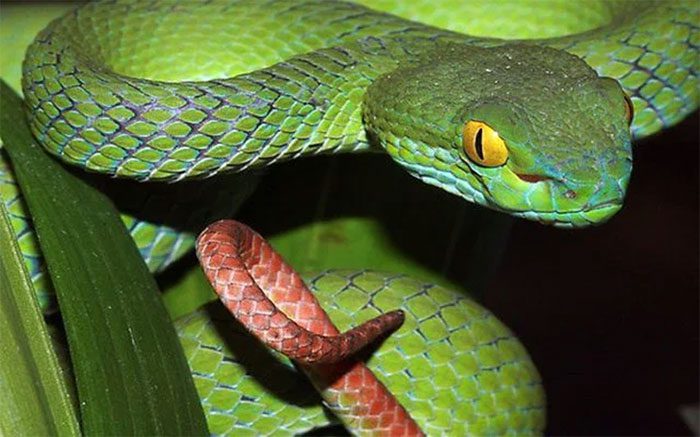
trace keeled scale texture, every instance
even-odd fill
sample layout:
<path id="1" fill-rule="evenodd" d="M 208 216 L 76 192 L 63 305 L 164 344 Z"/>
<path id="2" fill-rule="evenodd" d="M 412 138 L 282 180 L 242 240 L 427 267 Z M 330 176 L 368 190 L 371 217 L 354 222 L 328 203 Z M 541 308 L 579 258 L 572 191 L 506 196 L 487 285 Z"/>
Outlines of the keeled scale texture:
<path id="1" fill-rule="evenodd" d="M 469 299 L 452 291 L 403 276 L 371 272 L 330 271 L 306 278 L 309 287 L 340 330 L 345 330 L 382 313 L 398 308 L 404 309 L 406 319 L 403 326 L 388 338 L 368 359 L 368 366 L 398 399 L 428 435 L 525 435 L 542 433 L 544 427 L 545 400 L 540 378 L 524 347 L 511 332 L 488 311 Z M 213 434 L 246 435 L 296 434 L 333 422 L 324 412 L 319 400 L 303 377 L 287 359 L 264 348 L 238 325 L 231 326 L 231 318 L 218 304 L 178 320 L 177 325 Z"/>
<path id="2" fill-rule="evenodd" d="M 385 57 L 382 63 L 361 62 L 347 50 L 329 49 L 290 59 L 293 54 L 340 43 L 344 34 L 349 40 L 357 31 L 380 34 L 405 30 L 411 24 L 392 17 L 357 14 L 359 6 L 313 1 L 296 3 L 273 1 L 267 4 L 253 2 L 236 5 L 216 1 L 205 6 L 185 2 L 163 20 L 173 20 L 176 24 L 161 23 L 169 37 L 153 38 L 134 22 L 145 21 L 150 5 L 125 2 L 114 5 L 90 5 L 41 32 L 24 63 L 23 89 L 31 110 L 29 117 L 33 132 L 44 146 L 67 161 L 95 171 L 142 180 L 174 180 L 215 174 L 223 170 L 240 171 L 303 155 L 367 149 L 359 115 L 363 89 L 393 61 Z M 332 20 L 334 24 L 306 34 L 290 46 L 274 32 L 260 36 L 258 42 L 246 50 L 235 45 L 219 55 L 233 66 L 225 68 L 180 57 L 176 45 L 213 39 L 210 31 L 187 25 L 216 16 L 227 17 L 227 27 L 219 30 L 246 28 L 246 18 L 266 16 L 291 25 Z M 178 77 L 166 76 L 166 80 L 178 79 L 182 82 L 154 82 L 141 77 L 160 77 L 170 64 L 184 65 Z M 273 68 L 249 72 L 240 66 L 248 54 L 254 55 L 248 69 L 287 60 Z M 114 62 L 116 71 L 126 70 L 127 76 L 119 75 L 92 61 L 96 58 Z M 150 54 L 158 56 L 156 65 L 138 63 Z M 215 78 L 208 81 L 187 81 L 202 77 Z M 162 13 L 149 19 L 161 20 Z M 164 48 L 173 47 L 162 55 Z"/>

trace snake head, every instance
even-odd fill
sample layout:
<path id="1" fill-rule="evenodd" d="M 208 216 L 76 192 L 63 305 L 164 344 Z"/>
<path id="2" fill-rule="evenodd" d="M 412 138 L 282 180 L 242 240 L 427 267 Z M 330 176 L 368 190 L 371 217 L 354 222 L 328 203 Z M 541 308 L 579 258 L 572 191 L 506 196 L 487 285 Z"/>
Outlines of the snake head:
<path id="1" fill-rule="evenodd" d="M 630 133 L 631 106 L 620 86 L 612 79 L 600 77 L 581 59 L 565 52 L 543 47 L 521 44 L 507 44 L 489 48 L 449 45 L 438 55 L 429 55 L 424 61 L 402 67 L 396 72 L 383 76 L 368 89 L 365 102 L 365 121 L 369 131 L 396 161 L 416 177 L 473 202 L 520 217 L 563 227 L 581 227 L 606 221 L 621 208 L 632 168 L 631 138 Z"/>

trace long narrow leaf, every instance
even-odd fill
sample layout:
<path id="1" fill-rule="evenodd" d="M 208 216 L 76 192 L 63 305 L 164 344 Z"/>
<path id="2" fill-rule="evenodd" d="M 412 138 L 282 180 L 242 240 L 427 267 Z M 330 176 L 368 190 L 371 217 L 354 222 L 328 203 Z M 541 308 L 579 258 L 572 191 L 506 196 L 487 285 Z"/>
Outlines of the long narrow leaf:
<path id="1" fill-rule="evenodd" d="M 4 203 L 0 200 L 0 333 L 0 412 L 0 435 L 53 435 L 78 436 L 80 432 L 71 400 L 34 294 L 33 287 L 14 236 Z"/>
<path id="2" fill-rule="evenodd" d="M 30 210 L 64 319 L 77 382 L 83 429 L 87 434 L 108 435 L 156 434 L 160 435 L 207 434 L 205 420 L 182 350 L 153 280 L 109 199 L 67 171 L 47 155 L 34 142 L 23 118 L 21 99 L 2 82 L 0 86 L 0 133 L 14 166 L 17 178 Z"/>

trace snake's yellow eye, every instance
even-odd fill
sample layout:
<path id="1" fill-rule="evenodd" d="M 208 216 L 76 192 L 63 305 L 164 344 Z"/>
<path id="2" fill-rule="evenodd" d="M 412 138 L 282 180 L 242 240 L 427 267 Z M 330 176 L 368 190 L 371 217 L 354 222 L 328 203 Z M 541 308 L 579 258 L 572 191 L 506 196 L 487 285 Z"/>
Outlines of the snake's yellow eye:
<path id="1" fill-rule="evenodd" d="M 463 126 L 462 139 L 463 147 L 469 159 L 480 166 L 489 167 L 495 167 L 503 165 L 507 161 L 508 155 L 508 150 L 503 139 L 500 138 L 499 134 L 485 123 L 477 121 L 469 121 Z"/>
<path id="2" fill-rule="evenodd" d="M 626 95 L 628 94 L 624 94 L 625 106 L 625 114 L 629 125 L 631 125 L 633 120 L 634 112 L 634 108 L 633 103 L 629 96 Z"/>

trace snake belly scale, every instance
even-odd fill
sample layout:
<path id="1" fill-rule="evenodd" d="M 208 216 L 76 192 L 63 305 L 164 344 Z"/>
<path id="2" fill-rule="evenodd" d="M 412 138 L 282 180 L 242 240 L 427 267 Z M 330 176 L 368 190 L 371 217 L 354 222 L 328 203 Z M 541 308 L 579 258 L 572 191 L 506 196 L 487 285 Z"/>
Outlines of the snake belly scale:
<path id="1" fill-rule="evenodd" d="M 411 19 L 425 19 L 442 27 L 422 24 L 351 3 L 326 1 L 154 2 L 114 1 L 86 5 L 50 24 L 29 48 L 23 68 L 23 86 L 31 129 L 40 143 L 58 158 L 89 171 L 142 181 L 179 181 L 262 168 L 284 160 L 325 153 L 383 151 L 415 177 L 470 201 L 520 217 L 560 226 L 579 227 L 604 222 L 621 208 L 631 169 L 631 142 L 677 122 L 698 107 L 698 5 L 693 2 L 599 2 L 607 20 L 598 27 L 573 35 L 519 42 L 469 36 L 441 26 L 459 30 L 426 2 L 409 9 L 391 0 L 371 2 L 371 6 L 396 11 Z M 379 367 L 387 385 L 409 394 L 403 402 L 428 433 L 526 433 L 542 431 L 544 398 L 538 374 L 518 341 L 485 310 L 450 292 L 398 276 L 333 272 L 317 276 L 311 282 L 336 320 L 367 311 L 406 308 L 412 339 L 377 352 L 390 357 Z M 201 312 L 179 323 L 214 433 L 238 432 L 271 433 L 282 428 L 295 432 L 327 422 L 318 407 L 289 409 L 251 380 L 238 364 L 247 360 L 233 353 Z M 164 232 L 175 236 L 159 247 L 160 258 L 151 268 L 157 270 L 181 254 L 193 245 L 194 237 L 130 216 L 125 220 L 142 248 Z M 0 165 L 0 183 L 11 194 L 23 240 L 32 240 L 8 166 Z M 451 16 L 468 15 L 479 24 L 470 4 L 445 4 Z M 32 271 L 40 269 L 35 246 L 28 242 Z M 398 361 L 417 366 L 405 372 L 396 368 Z M 435 339 L 430 353 L 418 351 Z M 442 381 L 451 366 L 455 378 Z"/>

